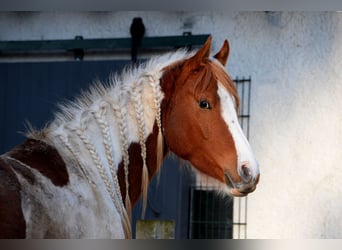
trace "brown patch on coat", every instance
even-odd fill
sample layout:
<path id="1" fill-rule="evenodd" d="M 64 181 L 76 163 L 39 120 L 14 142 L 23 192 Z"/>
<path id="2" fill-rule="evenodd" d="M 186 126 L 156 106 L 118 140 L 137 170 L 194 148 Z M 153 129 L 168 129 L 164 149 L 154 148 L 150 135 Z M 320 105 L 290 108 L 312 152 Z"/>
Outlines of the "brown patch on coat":
<path id="1" fill-rule="evenodd" d="M 26 234 L 26 225 L 22 210 L 21 203 L 21 194 L 20 196 L 21 187 L 19 182 L 15 174 L 9 165 L 0 157 L 0 238 L 25 238 Z"/>
<path id="2" fill-rule="evenodd" d="M 42 141 L 31 139 L 27 139 L 25 142 L 17 146 L 9 152 L 6 155 L 19 161 L 26 165 L 39 171 L 41 174 L 50 179 L 53 184 L 57 186 L 64 186 L 68 184 L 69 180 L 69 176 L 67 171 L 65 162 L 63 160 L 56 149 Z M 27 171 L 23 173 L 29 178 Z M 25 170 L 21 170 L 22 173 Z"/>
<path id="3" fill-rule="evenodd" d="M 129 194 L 132 205 L 132 207 L 134 206 L 140 197 L 141 193 L 142 169 L 143 164 L 141 154 L 141 148 L 139 143 L 132 143 L 129 147 L 129 155 L 130 159 L 129 168 Z M 146 156 L 146 160 L 149 176 L 149 182 L 153 176 L 156 172 L 157 168 L 157 152 L 156 154 L 157 146 L 158 125 L 155 123 L 153 128 L 153 132 L 149 135 L 146 141 L 146 150 L 147 154 Z M 126 192 L 126 187 L 123 160 L 119 165 L 118 171 L 117 173 L 121 192 L 124 203 Z"/>

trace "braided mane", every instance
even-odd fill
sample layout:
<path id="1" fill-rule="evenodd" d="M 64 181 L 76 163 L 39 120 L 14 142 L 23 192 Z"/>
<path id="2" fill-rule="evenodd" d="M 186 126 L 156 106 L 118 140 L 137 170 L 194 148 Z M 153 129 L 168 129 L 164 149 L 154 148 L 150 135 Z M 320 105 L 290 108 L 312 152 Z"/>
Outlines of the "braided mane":
<path id="1" fill-rule="evenodd" d="M 55 119 L 41 131 L 29 130 L 28 137 L 45 141 L 55 146 L 60 152 L 66 162 L 70 162 L 79 167 L 80 175 L 83 175 L 92 186 L 104 186 L 121 217 L 124 230 L 127 237 L 131 236 L 131 204 L 129 196 L 128 166 L 130 161 L 128 151 L 129 145 L 133 142 L 139 142 L 141 149 L 141 155 L 143 162 L 142 182 L 143 212 L 144 216 L 146 207 L 148 180 L 148 172 L 146 162 L 146 139 L 153 129 L 155 121 L 158 127 L 157 165 L 159 169 L 162 159 L 162 136 L 160 104 L 164 96 L 161 90 L 160 81 L 164 68 L 170 65 L 187 58 L 192 55 L 184 50 L 175 52 L 156 57 L 135 68 L 127 68 L 120 74 L 111 75 L 107 83 L 96 82 L 87 92 L 83 92 L 79 98 L 72 102 L 60 104 L 60 111 L 55 114 Z M 118 165 L 122 161 L 124 166 L 126 197 L 121 197 L 117 173 Z"/>

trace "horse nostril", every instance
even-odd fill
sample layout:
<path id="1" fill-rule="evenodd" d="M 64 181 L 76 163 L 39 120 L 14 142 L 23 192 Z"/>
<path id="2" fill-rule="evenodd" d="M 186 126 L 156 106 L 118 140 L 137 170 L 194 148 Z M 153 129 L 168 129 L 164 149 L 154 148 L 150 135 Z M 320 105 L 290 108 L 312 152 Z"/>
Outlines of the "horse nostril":
<path id="1" fill-rule="evenodd" d="M 250 169 L 249 166 L 249 162 L 242 162 L 241 167 L 241 172 L 242 170 L 241 176 L 246 183 L 250 182 L 252 178 L 252 174 Z"/>

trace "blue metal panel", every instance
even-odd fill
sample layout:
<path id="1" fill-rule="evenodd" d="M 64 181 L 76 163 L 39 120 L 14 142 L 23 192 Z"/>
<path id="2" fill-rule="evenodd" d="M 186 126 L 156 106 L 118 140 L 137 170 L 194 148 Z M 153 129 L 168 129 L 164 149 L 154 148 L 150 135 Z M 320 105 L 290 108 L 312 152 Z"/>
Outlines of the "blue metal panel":
<path id="1" fill-rule="evenodd" d="M 192 183 L 191 175 L 189 169 L 185 168 L 175 157 L 171 156 L 166 158 L 161 169 L 159 184 L 157 174 L 152 180 L 149 187 L 147 206 L 146 213 L 144 219 L 151 220 L 155 219 L 162 220 L 171 220 L 175 221 L 175 239 L 188 239 L 188 226 L 189 204 L 190 197 L 189 196 L 189 187 Z M 133 219 L 132 224 L 133 236 L 135 236 L 135 224 L 136 220 L 141 218 L 141 199 L 133 210 Z"/>
<path id="2" fill-rule="evenodd" d="M 127 61 L 104 61 L 100 62 L 71 62 L 27 63 L 0 63 L 1 89 L 0 95 L 1 99 L 0 104 L 0 153 L 6 152 L 25 138 L 17 132 L 25 132 L 24 122 L 29 121 L 34 126 L 41 129 L 53 116 L 53 112 L 56 111 L 57 103 L 68 100 L 72 100 L 74 96 L 77 96 L 81 89 L 87 89 L 94 79 L 106 80 L 111 72 L 122 69 Z"/>

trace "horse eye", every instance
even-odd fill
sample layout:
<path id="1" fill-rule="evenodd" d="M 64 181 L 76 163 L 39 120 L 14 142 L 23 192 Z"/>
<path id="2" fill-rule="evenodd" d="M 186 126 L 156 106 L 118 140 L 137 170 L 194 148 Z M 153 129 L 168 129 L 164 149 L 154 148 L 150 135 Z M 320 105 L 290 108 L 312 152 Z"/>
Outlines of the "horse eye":
<path id="1" fill-rule="evenodd" d="M 206 100 L 200 100 L 199 104 L 200 108 L 205 109 L 211 109 L 211 107 L 208 101 Z"/>

